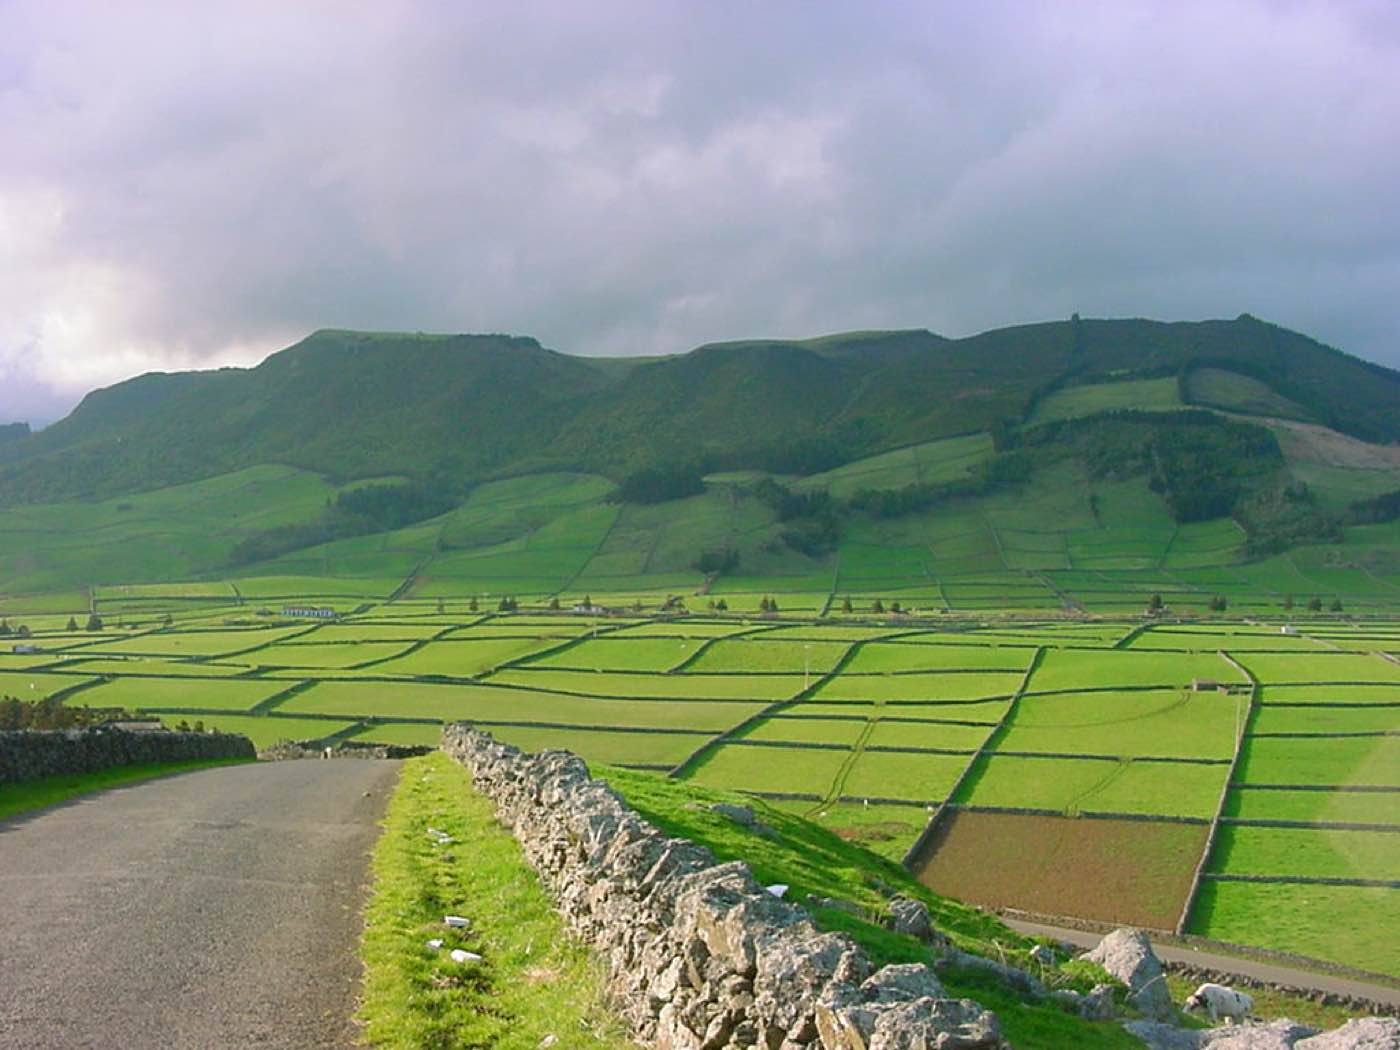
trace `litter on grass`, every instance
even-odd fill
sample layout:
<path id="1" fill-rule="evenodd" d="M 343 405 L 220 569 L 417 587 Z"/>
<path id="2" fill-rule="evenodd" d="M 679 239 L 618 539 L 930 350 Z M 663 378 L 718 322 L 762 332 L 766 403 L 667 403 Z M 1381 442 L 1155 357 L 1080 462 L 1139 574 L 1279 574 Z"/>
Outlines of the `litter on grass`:
<path id="1" fill-rule="evenodd" d="M 456 928 L 462 928 L 466 927 L 470 924 L 470 920 L 464 917 L 453 915 L 446 915 L 443 920 L 445 925 Z"/>
<path id="2" fill-rule="evenodd" d="M 475 963 L 483 961 L 483 957 L 481 955 L 461 949 L 453 949 L 450 953 L 450 958 L 455 962 L 464 964 L 467 963 Z"/>
<path id="3" fill-rule="evenodd" d="M 444 943 L 442 939 L 438 938 L 427 940 L 427 945 L 430 949 L 437 950 L 441 949 Z"/>

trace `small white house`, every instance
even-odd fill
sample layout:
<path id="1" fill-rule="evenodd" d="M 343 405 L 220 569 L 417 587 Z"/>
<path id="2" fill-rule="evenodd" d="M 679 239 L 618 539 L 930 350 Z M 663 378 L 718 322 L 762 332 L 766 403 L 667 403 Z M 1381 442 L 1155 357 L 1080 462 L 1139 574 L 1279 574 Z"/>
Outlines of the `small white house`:
<path id="1" fill-rule="evenodd" d="M 1297 632 L 1296 628 L 1291 625 L 1283 625 L 1280 629 L 1280 634 L 1288 636 L 1295 636 Z"/>

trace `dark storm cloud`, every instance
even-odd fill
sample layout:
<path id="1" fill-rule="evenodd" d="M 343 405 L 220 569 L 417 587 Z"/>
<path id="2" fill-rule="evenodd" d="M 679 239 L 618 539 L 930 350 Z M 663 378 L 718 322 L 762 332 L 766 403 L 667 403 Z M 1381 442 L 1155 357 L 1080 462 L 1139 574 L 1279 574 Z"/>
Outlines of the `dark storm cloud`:
<path id="1" fill-rule="evenodd" d="M 675 352 L 708 340 L 877 326 L 926 326 L 950 335 L 1071 313 L 1194 318 L 1253 312 L 1394 365 L 1400 278 L 1400 19 L 1386 3 L 788 4 L 77 4 L 0 1 L 0 267 L 0 416 L 41 416 L 91 386 L 148 369 L 251 362 L 319 326 L 523 332 L 575 353 Z"/>

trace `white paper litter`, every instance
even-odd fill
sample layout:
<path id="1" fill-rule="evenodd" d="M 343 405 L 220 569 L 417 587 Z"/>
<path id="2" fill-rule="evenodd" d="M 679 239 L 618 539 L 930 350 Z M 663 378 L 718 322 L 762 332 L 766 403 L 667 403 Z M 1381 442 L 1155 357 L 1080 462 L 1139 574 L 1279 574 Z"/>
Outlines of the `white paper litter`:
<path id="1" fill-rule="evenodd" d="M 433 950 L 437 950 L 442 948 L 444 941 L 438 937 L 427 941 L 427 946 Z"/>
<path id="2" fill-rule="evenodd" d="M 461 949 L 455 949 L 450 952 L 450 957 L 454 962 L 461 963 L 474 963 L 484 961 L 481 955 Z"/>
<path id="3" fill-rule="evenodd" d="M 790 888 L 788 884 L 773 884 L 765 887 L 767 893 L 779 899 L 784 897 Z"/>
<path id="4" fill-rule="evenodd" d="M 444 917 L 444 924 L 450 927 L 463 928 L 470 925 L 470 920 L 464 917 L 453 915 L 448 915 Z"/>

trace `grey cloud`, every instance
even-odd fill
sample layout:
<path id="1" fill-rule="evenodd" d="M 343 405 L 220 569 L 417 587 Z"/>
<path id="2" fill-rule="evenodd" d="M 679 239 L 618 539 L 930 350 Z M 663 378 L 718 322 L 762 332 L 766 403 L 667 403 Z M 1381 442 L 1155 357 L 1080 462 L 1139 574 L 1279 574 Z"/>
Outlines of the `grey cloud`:
<path id="1" fill-rule="evenodd" d="M 91 387 L 144 369 L 250 362 L 319 326 L 520 332 L 571 352 L 636 354 L 680 351 L 705 341 L 757 335 L 796 336 L 860 326 L 926 326 L 950 335 L 1071 313 L 1192 318 L 1255 312 L 1389 364 L 1400 364 L 1395 303 L 1400 264 L 1400 18 L 1383 3 L 934 4 L 674 3 L 95 5 L 18 0 L 0 7 L 0 122 L 12 147 L 0 164 L 0 326 L 0 418 L 37 416 Z"/>

